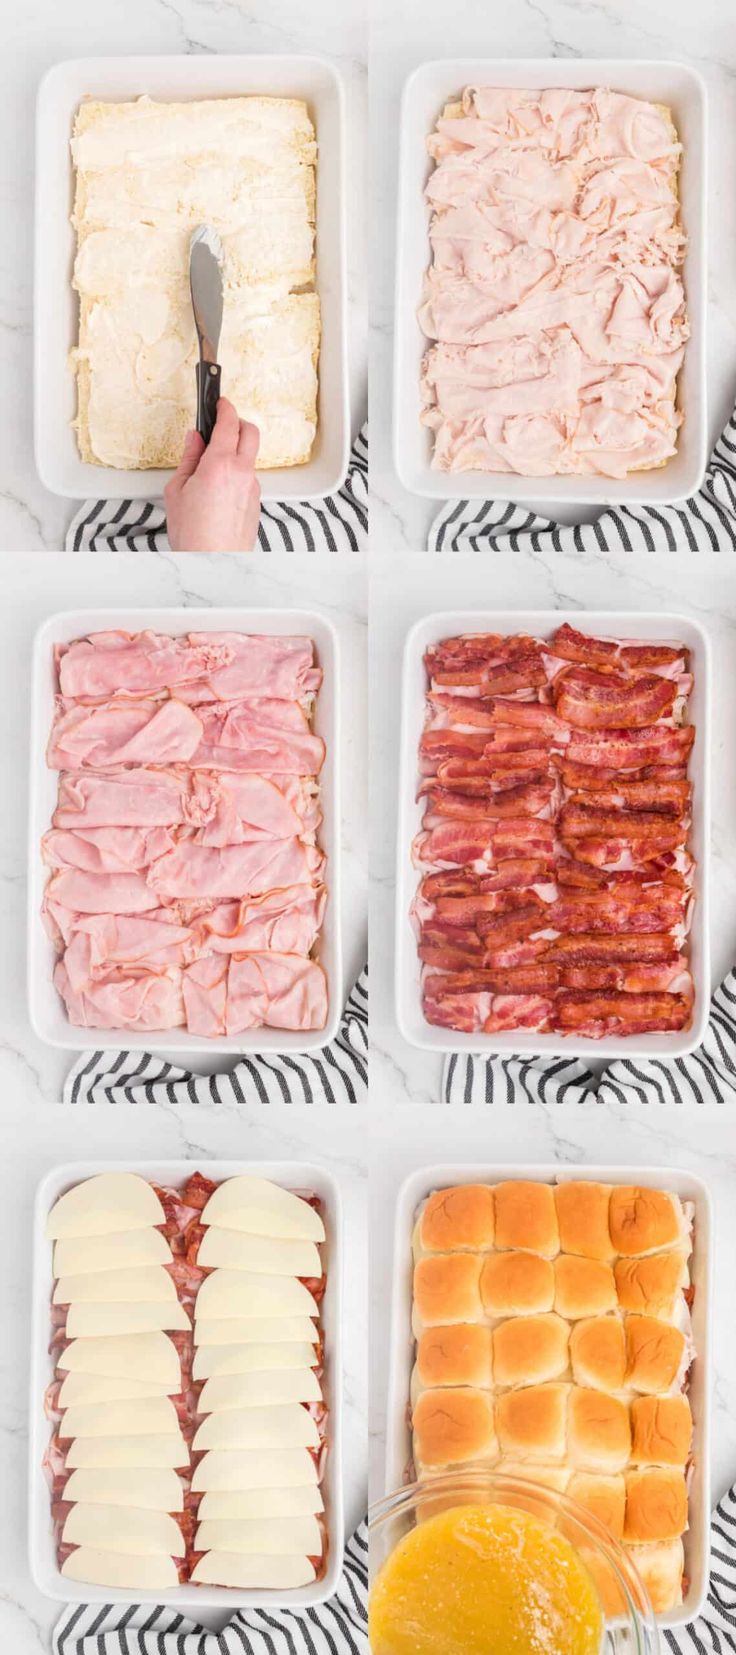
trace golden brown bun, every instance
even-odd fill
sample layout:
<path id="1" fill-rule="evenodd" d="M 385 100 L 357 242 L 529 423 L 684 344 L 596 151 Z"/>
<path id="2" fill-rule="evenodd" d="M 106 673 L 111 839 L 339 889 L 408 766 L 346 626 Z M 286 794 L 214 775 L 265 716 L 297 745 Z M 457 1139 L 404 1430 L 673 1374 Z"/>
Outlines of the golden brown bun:
<path id="1" fill-rule="evenodd" d="M 582 1320 L 573 1327 L 570 1338 L 570 1355 L 573 1377 L 577 1385 L 592 1387 L 608 1392 L 620 1391 L 624 1387 L 626 1367 L 626 1347 L 622 1321 L 615 1315 Z"/>
<path id="2" fill-rule="evenodd" d="M 492 1349 L 490 1328 L 479 1325 L 458 1324 L 431 1329 L 421 1336 L 417 1350 L 417 1376 L 421 1387 L 463 1385 L 490 1388 L 492 1381 Z"/>
<path id="3" fill-rule="evenodd" d="M 554 1264 L 555 1284 L 554 1307 L 557 1313 L 571 1320 L 603 1315 L 616 1308 L 617 1300 L 613 1269 L 609 1264 L 599 1261 L 562 1254 Z"/>
<path id="4" fill-rule="evenodd" d="M 488 1185 L 466 1185 L 438 1191 L 429 1197 L 419 1222 L 419 1240 L 422 1250 L 433 1252 L 449 1252 L 455 1249 L 483 1250 L 492 1248 L 494 1243 L 494 1219 L 493 1192 Z"/>
<path id="5" fill-rule="evenodd" d="M 594 1183 L 572 1181 L 556 1186 L 555 1195 L 561 1249 L 565 1252 L 603 1261 L 611 1261 L 616 1250 L 612 1245 L 609 1229 L 609 1212 L 610 1186 Z"/>
<path id="6" fill-rule="evenodd" d="M 466 1253 L 425 1255 L 417 1264 L 414 1273 L 415 1333 L 423 1328 L 451 1323 L 479 1321 L 483 1316 L 479 1288 L 481 1261 L 479 1256 Z"/>
<path id="7" fill-rule="evenodd" d="M 684 1567 L 684 1552 L 682 1542 L 679 1538 L 662 1544 L 641 1546 L 633 1545 L 626 1548 L 648 1592 L 655 1613 L 663 1613 L 682 1604 L 682 1579 Z"/>
<path id="8" fill-rule="evenodd" d="M 633 1464 L 685 1466 L 688 1460 L 692 1438 L 692 1417 L 688 1399 L 683 1395 L 667 1396 L 645 1396 L 636 1399 L 631 1406 L 632 1442 L 631 1460 Z"/>
<path id="9" fill-rule="evenodd" d="M 570 1464 L 589 1470 L 613 1473 L 622 1470 L 629 1459 L 631 1444 L 631 1434 L 628 1408 L 621 1400 L 594 1389 L 574 1386 L 571 1391 L 568 1421 L 568 1459 Z"/>
<path id="10" fill-rule="evenodd" d="M 683 1231 L 682 1211 L 678 1200 L 665 1192 L 633 1186 L 618 1186 L 611 1190 L 609 1217 L 610 1234 L 615 1253 L 630 1257 L 639 1256 L 676 1245 L 680 1241 Z"/>
<path id="11" fill-rule="evenodd" d="M 638 1259 L 619 1259 L 614 1266 L 614 1272 L 619 1305 L 626 1311 L 641 1312 L 669 1322 L 673 1319 L 682 1287 L 687 1286 L 688 1278 L 686 1255 L 681 1251 L 672 1251 Z"/>
<path id="12" fill-rule="evenodd" d="M 519 1180 L 497 1184 L 495 1191 L 496 1248 L 505 1250 L 522 1249 L 538 1253 L 548 1259 L 554 1258 L 559 1251 L 559 1235 L 553 1190 L 551 1185 Z"/>
<path id="13" fill-rule="evenodd" d="M 498 1325 L 493 1331 L 493 1362 L 494 1384 L 499 1387 L 538 1384 L 562 1377 L 568 1371 L 569 1325 L 553 1313 L 528 1316 L 516 1316 Z"/>
<path id="14" fill-rule="evenodd" d="M 552 1263 L 534 1253 L 519 1251 L 490 1254 L 484 1260 L 480 1280 L 480 1295 L 485 1312 L 492 1317 L 543 1313 L 552 1311 L 554 1298 L 554 1272 Z"/>
<path id="15" fill-rule="evenodd" d="M 570 1480 L 567 1490 L 570 1497 L 605 1526 L 616 1539 L 621 1540 L 623 1536 L 626 1498 L 625 1481 L 623 1474 L 606 1476 L 576 1471 Z"/>
<path id="16" fill-rule="evenodd" d="M 521 1461 L 529 1460 L 558 1461 L 564 1459 L 566 1443 L 566 1406 L 570 1386 L 553 1383 L 505 1392 L 498 1397 L 496 1408 L 496 1427 L 501 1453 Z"/>
<path id="17" fill-rule="evenodd" d="M 440 1469 L 473 1460 L 493 1461 L 497 1456 L 493 1406 L 489 1393 L 468 1387 L 430 1389 L 420 1396 L 413 1413 L 414 1457 L 417 1469 Z"/>
<path id="18" fill-rule="evenodd" d="M 627 1497 L 624 1536 L 629 1542 L 670 1541 L 679 1537 L 687 1527 L 688 1505 L 685 1477 L 681 1470 L 667 1468 L 646 1468 L 628 1472 L 626 1478 Z"/>
<path id="19" fill-rule="evenodd" d="M 579 1558 L 586 1566 L 595 1586 L 604 1616 L 609 1619 L 629 1616 L 629 1606 L 620 1579 L 614 1572 L 612 1566 L 603 1553 L 582 1545 L 579 1549 Z"/>
<path id="20" fill-rule="evenodd" d="M 669 1389 L 678 1374 L 685 1349 L 685 1335 L 677 1328 L 669 1325 L 654 1317 L 643 1315 L 630 1315 L 625 1318 L 627 1361 L 626 1384 L 635 1390 L 647 1393 L 663 1392 Z"/>

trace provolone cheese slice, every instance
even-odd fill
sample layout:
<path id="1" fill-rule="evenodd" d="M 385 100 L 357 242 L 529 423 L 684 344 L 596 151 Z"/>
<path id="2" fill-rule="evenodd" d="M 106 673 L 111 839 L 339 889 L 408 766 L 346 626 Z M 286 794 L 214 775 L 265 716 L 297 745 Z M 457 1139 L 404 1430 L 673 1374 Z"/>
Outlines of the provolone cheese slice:
<path id="1" fill-rule="evenodd" d="M 264 1407 L 292 1403 L 320 1402 L 321 1398 L 320 1385 L 313 1368 L 258 1373 L 232 1374 L 208 1379 L 204 1385 L 198 1401 L 198 1413 L 205 1414 L 236 1408 Z"/>
<path id="2" fill-rule="evenodd" d="M 311 1344 L 305 1342 L 276 1344 L 201 1344 L 195 1349 L 193 1367 L 193 1379 L 200 1380 L 220 1376 L 293 1370 L 312 1369 L 316 1362 L 316 1350 Z"/>
<path id="3" fill-rule="evenodd" d="M 80 1546 L 65 1559 L 61 1571 L 66 1578 L 82 1583 L 122 1589 L 164 1591 L 179 1585 L 177 1566 L 172 1559 L 159 1554 L 145 1556 L 105 1551 Z"/>
<path id="4" fill-rule="evenodd" d="M 66 1330 L 69 1339 L 102 1337 L 165 1330 L 189 1330 L 190 1322 L 182 1305 L 175 1300 L 169 1303 L 118 1303 L 106 1304 L 81 1302 L 70 1306 L 67 1317 Z"/>
<path id="5" fill-rule="evenodd" d="M 106 1436 L 165 1435 L 179 1431 L 179 1421 L 175 1407 L 168 1397 L 160 1397 L 78 1405 L 67 1408 L 63 1416 L 59 1432 L 61 1439 Z"/>
<path id="6" fill-rule="evenodd" d="M 186 1550 L 181 1529 L 171 1514 L 155 1510 L 115 1506 L 76 1504 L 72 1508 L 65 1522 L 62 1537 L 64 1543 L 108 1551 L 138 1554 L 146 1556 L 162 1553 L 170 1557 L 182 1557 Z M 267 1545 L 262 1550 L 271 1550 Z"/>
<path id="7" fill-rule="evenodd" d="M 90 1303 L 165 1303 L 177 1298 L 174 1280 L 167 1270 L 159 1264 L 137 1268 L 126 1268 L 60 1277 L 57 1283 L 53 1298 L 53 1304 Z"/>
<path id="8" fill-rule="evenodd" d="M 323 1541 L 320 1526 L 315 1516 L 303 1516 L 291 1518 L 260 1518 L 249 1520 L 213 1519 L 200 1522 L 196 1531 L 194 1551 L 220 1551 L 279 1556 L 302 1555 L 317 1557 L 321 1555 Z"/>
<path id="9" fill-rule="evenodd" d="M 111 1505 L 146 1509 L 171 1513 L 184 1511 L 183 1483 L 173 1468 L 130 1467 L 124 1468 L 75 1469 L 65 1483 L 64 1496 L 66 1501 L 95 1505 Z"/>
<path id="10" fill-rule="evenodd" d="M 207 1552 L 197 1563 L 190 1578 L 196 1583 L 246 1589 L 291 1590 L 311 1583 L 317 1578 L 314 1567 L 307 1557 L 250 1556 L 239 1553 Z"/>
<path id="11" fill-rule="evenodd" d="M 220 1184 L 212 1194 L 201 1215 L 201 1223 L 252 1234 L 295 1240 L 307 1240 L 317 1243 L 324 1240 L 324 1226 L 319 1213 L 304 1200 L 279 1186 L 257 1177 L 239 1176 Z"/>
<path id="12" fill-rule="evenodd" d="M 218 1318 L 278 1318 L 304 1315 L 310 1317 L 318 1315 L 317 1304 L 308 1289 L 294 1277 L 265 1277 L 239 1271 L 216 1269 L 201 1283 L 195 1305 L 195 1320 Z"/>
<path id="13" fill-rule="evenodd" d="M 57 1240 L 54 1249 L 53 1271 L 55 1278 L 70 1275 L 101 1272 L 110 1269 L 137 1268 L 154 1264 L 164 1264 L 171 1261 L 172 1253 L 168 1242 L 159 1229 L 150 1228 L 112 1233 L 106 1236 L 73 1237 Z"/>
<path id="14" fill-rule="evenodd" d="M 272 1489 L 211 1491 L 203 1494 L 198 1507 L 199 1520 L 229 1519 L 242 1520 L 266 1518 L 290 1518 L 322 1513 L 324 1505 L 320 1487 L 315 1485 Z"/>
<path id="15" fill-rule="evenodd" d="M 162 1384 L 173 1394 L 180 1392 L 182 1381 L 180 1356 L 174 1344 L 162 1330 L 135 1334 L 77 1338 L 70 1342 L 57 1358 L 57 1370 L 73 1373 L 103 1375 L 115 1378 L 129 1377 Z"/>
<path id="16" fill-rule="evenodd" d="M 189 1464 L 189 1450 L 183 1437 L 173 1433 L 118 1437 L 90 1437 L 75 1439 L 71 1444 L 66 1457 L 66 1467 L 88 1469 L 96 1468 L 113 1469 L 118 1467 L 171 1468 L 183 1468 Z"/>
<path id="17" fill-rule="evenodd" d="M 198 1427 L 193 1443 L 193 1450 L 237 1450 L 303 1447 L 317 1449 L 320 1441 L 316 1423 L 304 1407 L 296 1404 L 271 1407 L 254 1407 L 243 1409 L 231 1409 L 209 1415 Z"/>
<path id="18" fill-rule="evenodd" d="M 315 1323 L 307 1316 L 230 1318 L 201 1316 L 195 1327 L 195 1344 L 201 1346 L 249 1344 L 255 1345 L 270 1344 L 316 1344 L 319 1336 Z"/>
<path id="19" fill-rule="evenodd" d="M 141 1176 L 127 1172 L 100 1174 L 74 1186 L 59 1198 L 49 1214 L 46 1233 L 49 1239 L 93 1236 L 163 1225 L 165 1221 L 164 1209 L 152 1186 Z"/>
<path id="20" fill-rule="evenodd" d="M 318 1279 L 322 1274 L 322 1264 L 317 1246 L 314 1242 L 259 1236 L 253 1236 L 235 1231 L 212 1227 L 205 1232 L 198 1250 L 197 1263 L 203 1268 L 224 1268 L 245 1270 L 256 1274 L 281 1275 Z"/>
<path id="21" fill-rule="evenodd" d="M 66 1409 L 80 1405 L 105 1403 L 167 1396 L 168 1387 L 164 1384 L 148 1382 L 126 1377 L 116 1378 L 98 1374 L 68 1373 L 62 1383 L 59 1398 L 59 1408 Z"/>
<path id="22" fill-rule="evenodd" d="M 316 1462 L 304 1447 L 283 1450 L 221 1451 L 207 1451 L 195 1467 L 192 1478 L 192 1488 L 194 1492 L 214 1490 L 253 1490 L 309 1486 L 318 1483 Z"/>

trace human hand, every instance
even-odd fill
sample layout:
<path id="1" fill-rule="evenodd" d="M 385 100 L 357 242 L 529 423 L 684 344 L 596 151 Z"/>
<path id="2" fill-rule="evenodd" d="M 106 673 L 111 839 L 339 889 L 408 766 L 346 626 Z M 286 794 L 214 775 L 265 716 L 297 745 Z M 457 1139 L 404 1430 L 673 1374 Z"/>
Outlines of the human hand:
<path id="1" fill-rule="evenodd" d="M 188 433 L 179 467 L 164 490 L 169 544 L 175 552 L 246 552 L 252 550 L 256 540 L 260 511 L 260 489 L 254 470 L 259 444 L 259 431 L 255 425 L 240 420 L 232 403 L 222 396 L 217 405 L 216 421 L 209 447 L 195 430 Z"/>

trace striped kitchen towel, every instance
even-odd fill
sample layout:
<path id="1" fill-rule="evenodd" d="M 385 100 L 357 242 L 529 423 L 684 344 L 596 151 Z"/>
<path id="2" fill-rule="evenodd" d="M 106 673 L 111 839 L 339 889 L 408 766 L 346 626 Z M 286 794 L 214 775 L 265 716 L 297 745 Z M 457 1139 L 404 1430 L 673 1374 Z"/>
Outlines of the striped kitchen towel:
<path id="1" fill-rule="evenodd" d="M 581 1059 L 567 1058 L 481 1056 L 453 1054 L 445 1062 L 442 1091 L 443 1101 L 450 1105 L 507 1104 L 554 1104 L 591 1102 L 594 1094 L 599 1104 L 683 1106 L 733 1102 L 736 1094 L 736 971 L 731 971 L 713 994 L 707 1033 L 701 1045 L 692 1054 L 672 1060 L 623 1058 L 608 1065 L 597 1082 Z"/>
<path id="2" fill-rule="evenodd" d="M 700 491 L 680 505 L 651 507 L 643 504 L 605 509 L 594 523 L 565 527 L 513 503 L 489 500 L 481 503 L 461 499 L 446 502 L 431 525 L 429 551 L 483 552 L 488 550 L 541 554 L 548 550 L 561 554 L 658 551 L 723 552 L 736 550 L 736 410 L 717 442 Z M 523 478 L 519 479 L 519 492 L 523 492 Z"/>
<path id="3" fill-rule="evenodd" d="M 368 433 L 366 424 L 355 440 L 345 483 L 336 495 L 319 501 L 271 502 L 262 507 L 258 538 L 259 548 L 265 552 L 359 552 L 366 549 L 368 521 Z M 86 501 L 72 521 L 66 535 L 65 550 L 69 552 L 169 552 L 163 503 L 138 501 Z"/>
<path id="4" fill-rule="evenodd" d="M 241 1056 L 230 1071 L 200 1076 L 150 1053 L 125 1050 L 115 1052 L 96 1050 L 83 1052 L 65 1079 L 63 1103 L 146 1103 L 218 1105 L 347 1103 L 358 1104 L 367 1093 L 368 1027 L 368 973 L 366 968 L 356 983 L 345 1006 L 338 1035 L 331 1044 L 314 1053 L 294 1056 L 276 1053 Z"/>
<path id="5" fill-rule="evenodd" d="M 250 1610 L 237 1613 L 221 1632 L 211 1632 L 169 1608 L 72 1605 L 65 1609 L 53 1633 L 52 1655 L 242 1655 L 245 1651 L 255 1655 L 368 1655 L 367 1620 L 368 1579 L 366 1526 L 362 1525 L 346 1545 L 344 1569 L 339 1588 L 333 1598 L 323 1605 L 301 1611 Z"/>
<path id="6" fill-rule="evenodd" d="M 713 1510 L 711 1524 L 711 1570 L 708 1592 L 703 1613 L 691 1624 L 678 1630 L 664 1629 L 663 1636 L 667 1646 L 676 1655 L 724 1655 L 727 1651 L 736 1652 L 736 1487 L 732 1486 Z"/>

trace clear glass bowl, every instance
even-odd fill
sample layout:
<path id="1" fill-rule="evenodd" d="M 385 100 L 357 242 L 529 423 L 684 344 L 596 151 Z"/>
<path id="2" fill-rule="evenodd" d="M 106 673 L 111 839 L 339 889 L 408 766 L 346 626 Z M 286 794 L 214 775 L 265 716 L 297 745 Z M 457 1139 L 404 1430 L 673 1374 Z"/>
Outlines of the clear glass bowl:
<path id="1" fill-rule="evenodd" d="M 626 1552 L 597 1520 L 562 1493 L 527 1479 L 502 1475 L 480 1468 L 468 1468 L 407 1486 L 375 1503 L 369 1514 L 370 1569 L 373 1576 L 403 1536 L 418 1521 L 455 1505 L 492 1503 L 524 1510 L 562 1534 L 577 1552 L 594 1580 L 606 1619 L 600 1655 L 660 1655 L 658 1628 L 648 1594 Z"/>

